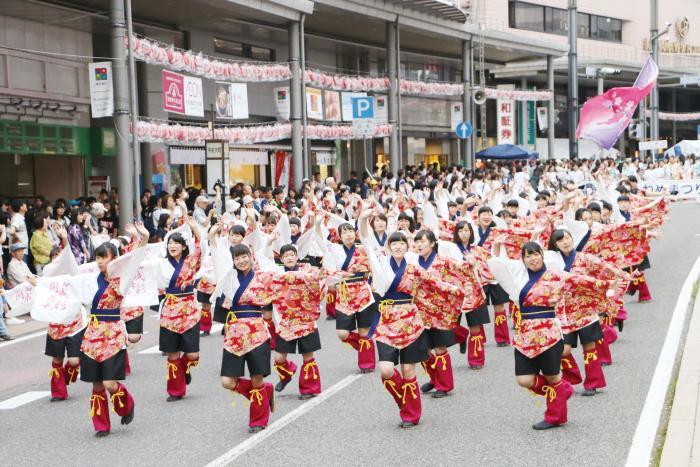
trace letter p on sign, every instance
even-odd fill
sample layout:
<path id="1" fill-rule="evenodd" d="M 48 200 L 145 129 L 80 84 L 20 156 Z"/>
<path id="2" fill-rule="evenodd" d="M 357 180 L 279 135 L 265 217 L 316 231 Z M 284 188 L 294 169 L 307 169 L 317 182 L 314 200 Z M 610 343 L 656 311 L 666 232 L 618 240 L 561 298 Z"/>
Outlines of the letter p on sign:
<path id="1" fill-rule="evenodd" d="M 373 97 L 353 97 L 352 101 L 353 119 L 369 119 L 374 118 L 374 112 Z"/>

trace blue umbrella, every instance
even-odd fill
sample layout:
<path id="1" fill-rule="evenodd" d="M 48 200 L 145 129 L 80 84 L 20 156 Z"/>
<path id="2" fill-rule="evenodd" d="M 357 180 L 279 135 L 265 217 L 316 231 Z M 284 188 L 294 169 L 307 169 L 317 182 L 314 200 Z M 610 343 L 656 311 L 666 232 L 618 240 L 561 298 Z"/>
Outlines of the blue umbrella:
<path id="1" fill-rule="evenodd" d="M 539 153 L 535 151 L 531 151 L 526 148 L 520 146 L 509 144 L 500 144 L 477 152 L 476 158 L 481 159 L 513 160 L 524 159 L 538 159 Z"/>

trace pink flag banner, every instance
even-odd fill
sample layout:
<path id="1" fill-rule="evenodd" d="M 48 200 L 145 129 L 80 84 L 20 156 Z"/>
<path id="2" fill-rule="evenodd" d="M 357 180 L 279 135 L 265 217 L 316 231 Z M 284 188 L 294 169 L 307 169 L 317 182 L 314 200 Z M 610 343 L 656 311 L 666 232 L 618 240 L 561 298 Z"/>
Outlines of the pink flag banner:
<path id="1" fill-rule="evenodd" d="M 576 133 L 577 139 L 588 139 L 598 144 L 601 148 L 610 149 L 629 124 L 640 101 L 648 95 L 656 84 L 658 73 L 658 67 L 652 59 L 648 58 L 632 87 L 619 87 L 611 88 L 603 94 L 587 100 L 582 107 L 580 114 L 580 118 Z"/>

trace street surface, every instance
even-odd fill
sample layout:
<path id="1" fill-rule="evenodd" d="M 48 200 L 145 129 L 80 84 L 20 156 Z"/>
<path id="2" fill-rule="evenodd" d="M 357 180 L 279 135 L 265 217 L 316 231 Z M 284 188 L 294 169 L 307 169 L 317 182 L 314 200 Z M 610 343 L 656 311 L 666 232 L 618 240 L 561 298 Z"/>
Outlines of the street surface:
<path id="1" fill-rule="evenodd" d="M 594 398 L 581 397 L 581 385 L 569 402 L 569 425 L 540 433 L 529 427 L 543 417 L 544 401 L 515 385 L 512 348 L 496 348 L 491 324 L 487 328 L 486 367 L 478 371 L 468 370 L 466 358 L 455 345 L 451 350 L 457 387 L 451 396 L 440 400 L 423 396 L 423 415 L 419 427 L 400 431 L 397 407 L 381 385 L 379 373 L 358 376 L 355 351 L 337 341 L 332 320 L 319 322 L 324 349 L 316 355 L 325 391 L 333 388 L 332 394 L 303 402 L 297 399 L 297 376 L 277 398 L 277 407 L 267 430 L 253 436 L 247 433 L 248 406 L 240 395 L 223 390 L 218 382 L 223 340 L 218 332 L 201 339 L 201 364 L 192 370 L 193 380 L 183 401 L 166 403 L 165 360 L 157 350 L 158 324 L 155 313 L 147 311 L 143 341 L 130 353 L 133 372 L 126 382 L 136 401 L 136 420 L 126 428 L 119 425 L 118 417 L 112 413 L 112 435 L 96 440 L 89 415 L 91 386 L 83 382 L 69 386 L 69 400 L 53 404 L 48 401 L 50 358 L 43 356 L 44 335 L 0 346 L 0 434 L 3 465 L 138 465 L 143 466 L 204 465 L 228 453 L 227 461 L 248 466 L 293 465 L 451 465 L 526 466 L 560 465 L 617 466 L 624 464 L 679 291 L 688 272 L 700 252 L 700 206 L 696 203 L 673 204 L 661 239 L 652 243 L 651 268 L 647 273 L 653 300 L 642 305 L 628 299 L 629 320 L 612 349 L 614 364 L 604 369 L 608 388 Z M 22 404 L 15 408 L 3 407 L 3 402 L 18 395 Z M 584 368 L 580 348 L 574 351 L 580 367 Z M 419 382 L 426 382 L 426 376 L 420 371 Z M 278 382 L 275 372 L 267 381 Z"/>

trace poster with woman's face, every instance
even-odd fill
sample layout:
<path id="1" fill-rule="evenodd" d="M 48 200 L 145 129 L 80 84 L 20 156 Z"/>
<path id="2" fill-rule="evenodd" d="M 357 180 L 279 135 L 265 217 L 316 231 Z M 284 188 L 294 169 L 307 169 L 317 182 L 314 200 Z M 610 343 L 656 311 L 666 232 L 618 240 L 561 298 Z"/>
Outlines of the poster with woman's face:
<path id="1" fill-rule="evenodd" d="M 324 91 L 324 110 L 325 120 L 332 121 L 340 121 L 342 118 L 341 112 L 341 108 L 340 93 L 336 91 Z"/>
<path id="2" fill-rule="evenodd" d="M 216 82 L 215 90 L 216 92 L 215 98 L 216 116 L 218 118 L 231 119 L 232 117 L 230 83 Z"/>

